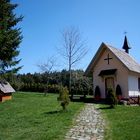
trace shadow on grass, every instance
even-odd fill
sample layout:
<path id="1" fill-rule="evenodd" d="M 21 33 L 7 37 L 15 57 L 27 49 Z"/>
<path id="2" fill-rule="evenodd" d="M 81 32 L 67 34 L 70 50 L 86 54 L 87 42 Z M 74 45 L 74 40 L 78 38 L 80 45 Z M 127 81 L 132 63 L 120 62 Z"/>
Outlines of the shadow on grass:
<path id="1" fill-rule="evenodd" d="M 92 98 L 84 98 L 80 97 L 78 98 L 74 98 L 70 100 L 73 102 L 79 102 L 90 103 L 94 103 L 94 99 Z"/>
<path id="2" fill-rule="evenodd" d="M 64 112 L 66 111 L 60 110 L 55 110 L 53 111 L 45 112 L 42 114 L 47 115 L 59 114 Z"/>
<path id="3" fill-rule="evenodd" d="M 96 109 L 101 110 L 112 109 L 116 109 L 110 106 L 105 106 L 107 107 L 100 107 Z"/>
<path id="4" fill-rule="evenodd" d="M 70 100 L 73 102 L 81 102 L 88 103 L 101 104 L 106 104 L 106 100 L 105 99 L 101 99 L 98 101 L 97 101 L 92 97 L 88 97 L 84 98 L 83 96 L 74 96 L 73 99 Z"/>

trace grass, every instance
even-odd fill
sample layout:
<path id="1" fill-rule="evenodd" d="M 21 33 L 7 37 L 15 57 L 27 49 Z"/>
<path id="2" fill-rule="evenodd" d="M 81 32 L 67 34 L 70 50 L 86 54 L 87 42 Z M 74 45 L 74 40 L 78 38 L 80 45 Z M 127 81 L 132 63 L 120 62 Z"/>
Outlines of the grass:
<path id="1" fill-rule="evenodd" d="M 138 106 L 121 106 L 119 105 L 115 108 L 117 109 L 108 109 L 106 105 L 101 105 L 101 109 L 103 114 L 104 114 L 107 124 L 106 128 L 105 137 L 106 140 L 139 140 L 140 138 L 140 107 Z"/>
<path id="2" fill-rule="evenodd" d="M 60 106 L 60 105 L 57 101 L 57 96 L 59 95 L 50 94 L 45 97 L 44 98 L 42 94 L 36 93 L 28 94 L 30 93 L 15 93 L 14 95 L 13 93 L 13 98 L 11 101 L 7 101 L 3 103 L 0 103 L 0 140 L 53 140 L 60 140 L 64 139 L 64 137 L 69 128 L 72 124 L 73 117 L 75 116 L 83 105 L 83 103 L 71 103 L 68 107 L 68 111 L 63 112 Z"/>

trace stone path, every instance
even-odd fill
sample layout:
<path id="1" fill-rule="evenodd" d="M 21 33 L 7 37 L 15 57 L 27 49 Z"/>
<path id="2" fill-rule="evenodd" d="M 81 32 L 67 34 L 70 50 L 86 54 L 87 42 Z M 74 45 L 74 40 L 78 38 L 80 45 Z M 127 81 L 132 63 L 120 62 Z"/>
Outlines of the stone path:
<path id="1" fill-rule="evenodd" d="M 100 114 L 100 111 L 96 109 L 94 104 L 86 104 L 85 107 L 80 113 L 76 119 L 75 124 L 69 131 L 66 135 L 65 140 L 103 140 L 104 138 L 104 121 Z"/>

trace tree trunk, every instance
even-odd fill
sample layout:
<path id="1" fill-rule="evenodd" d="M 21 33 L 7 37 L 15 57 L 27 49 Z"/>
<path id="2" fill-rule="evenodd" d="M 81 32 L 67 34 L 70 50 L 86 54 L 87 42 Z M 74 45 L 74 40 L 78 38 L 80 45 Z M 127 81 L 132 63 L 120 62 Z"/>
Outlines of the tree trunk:
<path id="1" fill-rule="evenodd" d="M 73 99 L 73 93 L 71 91 L 71 81 L 72 77 L 71 68 L 71 62 L 69 65 L 69 94 L 71 95 L 71 99 Z M 71 61 L 71 60 L 70 59 L 70 61 Z"/>

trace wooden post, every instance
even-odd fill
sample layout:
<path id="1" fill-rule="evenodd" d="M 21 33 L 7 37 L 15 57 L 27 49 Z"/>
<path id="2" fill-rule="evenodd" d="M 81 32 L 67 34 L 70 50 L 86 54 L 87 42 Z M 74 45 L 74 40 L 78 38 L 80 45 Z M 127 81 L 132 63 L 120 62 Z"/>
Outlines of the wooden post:
<path id="1" fill-rule="evenodd" d="M 138 94 L 138 104 L 140 104 L 140 96 Z"/>

